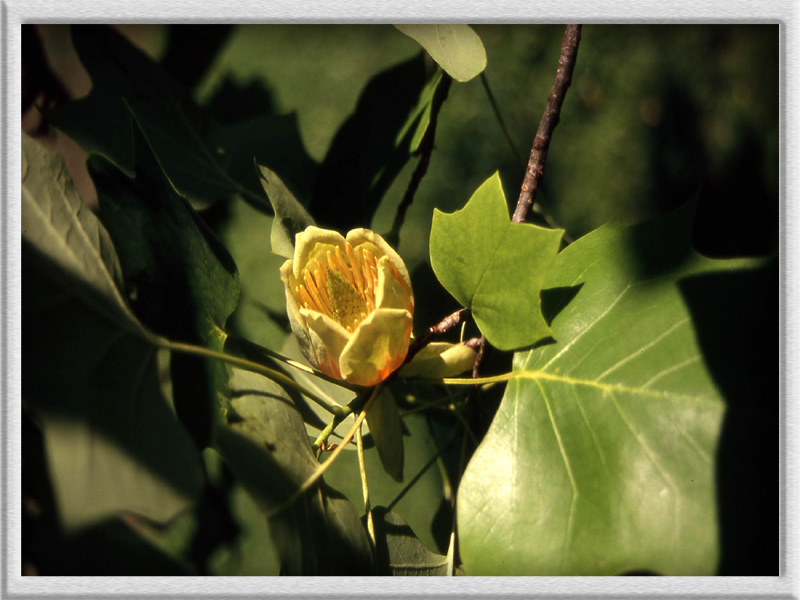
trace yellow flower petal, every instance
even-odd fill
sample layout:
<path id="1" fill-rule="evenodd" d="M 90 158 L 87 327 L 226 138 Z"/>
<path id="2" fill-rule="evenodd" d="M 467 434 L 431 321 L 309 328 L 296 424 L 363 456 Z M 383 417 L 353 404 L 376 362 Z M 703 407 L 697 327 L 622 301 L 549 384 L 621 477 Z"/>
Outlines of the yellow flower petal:
<path id="1" fill-rule="evenodd" d="M 339 379 L 343 378 L 340 367 L 340 357 L 352 336 L 339 324 L 327 316 L 307 309 L 299 309 L 306 322 L 311 356 L 306 357 L 325 374 Z"/>
<path id="2" fill-rule="evenodd" d="M 358 385 L 369 386 L 376 385 L 401 365 L 407 353 L 412 326 L 412 318 L 409 311 L 400 309 L 377 309 L 358 326 L 342 353 L 339 363 L 342 377 L 347 381 Z"/>
<path id="3" fill-rule="evenodd" d="M 325 253 L 329 250 L 333 252 L 337 246 L 344 250 L 345 243 L 345 239 L 342 235 L 335 231 L 322 229 L 314 226 L 311 226 L 296 235 L 293 274 L 295 278 L 300 279 L 303 270 L 316 259 L 320 259 L 325 261 Z"/>
<path id="4" fill-rule="evenodd" d="M 378 262 L 378 280 L 375 299 L 376 308 L 395 308 L 409 310 L 413 310 L 413 303 L 400 280 L 397 279 L 391 266 L 393 266 L 388 257 L 384 256 Z"/>
<path id="5" fill-rule="evenodd" d="M 346 238 L 338 233 L 311 226 L 297 235 L 294 257 L 281 267 L 281 278 L 285 286 L 287 308 L 292 328 L 306 357 L 326 374 L 360 385 L 368 386 L 378 384 L 401 365 L 407 353 L 411 332 L 414 303 L 408 271 L 399 255 L 378 235 L 366 229 L 351 230 Z"/>

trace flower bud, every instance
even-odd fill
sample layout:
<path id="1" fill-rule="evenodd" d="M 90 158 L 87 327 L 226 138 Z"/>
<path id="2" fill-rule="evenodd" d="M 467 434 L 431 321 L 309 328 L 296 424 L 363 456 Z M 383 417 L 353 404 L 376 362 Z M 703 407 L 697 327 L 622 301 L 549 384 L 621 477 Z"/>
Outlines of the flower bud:
<path id="1" fill-rule="evenodd" d="M 325 374 L 357 385 L 372 386 L 382 381 L 403 363 L 407 353 L 412 329 L 414 302 L 409 275 L 401 258 L 380 236 L 369 230 L 357 229 L 350 231 L 345 238 L 337 232 L 311 226 L 297 234 L 294 257 L 281 266 L 281 278 L 285 286 L 287 309 L 292 329 L 306 358 Z"/>

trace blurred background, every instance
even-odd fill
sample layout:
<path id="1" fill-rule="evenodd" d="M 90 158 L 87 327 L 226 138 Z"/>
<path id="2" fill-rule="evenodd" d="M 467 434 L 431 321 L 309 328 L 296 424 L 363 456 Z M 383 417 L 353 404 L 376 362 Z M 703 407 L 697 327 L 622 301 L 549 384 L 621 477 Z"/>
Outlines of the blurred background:
<path id="1" fill-rule="evenodd" d="M 574 73 L 551 144 L 537 200 L 572 240 L 614 219 L 632 224 L 698 198 L 694 241 L 697 249 L 712 258 L 777 254 L 779 203 L 779 25 L 585 25 Z M 116 25 L 119 30 L 156 61 L 219 123 L 232 124 L 267 113 L 296 114 L 305 151 L 320 164 L 338 130 L 355 109 L 364 87 L 374 76 L 421 53 L 418 44 L 389 25 Z M 421 296 L 416 327 L 438 321 L 442 314 L 424 314 L 425 306 L 458 308 L 433 278 L 427 258 L 432 209 L 450 212 L 463 206 L 477 187 L 496 170 L 500 172 L 511 211 L 515 205 L 533 139 L 555 75 L 563 32 L 562 25 L 475 25 L 488 53 L 484 76 L 453 85 L 442 108 L 430 166 L 406 218 L 398 245 Z M 242 301 L 231 325 L 261 344 L 274 347 L 285 331 L 263 314 L 284 315 L 283 296 L 276 272 L 283 259 L 270 254 L 268 242 L 270 218 L 240 200 L 218 203 L 204 214 L 233 256 L 241 273 Z M 23 27 L 23 128 L 34 132 L 42 120 L 36 107 L 87 95 L 92 84 L 72 45 L 68 24 Z M 90 205 L 97 201 L 84 164 L 86 154 L 73 142 L 52 129 L 44 141 L 63 150 L 79 190 Z M 387 233 L 417 161 L 411 159 L 400 172 L 367 227 Z M 491 92 L 505 127 L 497 119 L 487 88 Z"/>
<path id="2" fill-rule="evenodd" d="M 779 42 L 777 25 L 584 25 L 574 78 L 548 156 L 540 201 L 573 239 L 613 219 L 634 222 L 683 203 L 699 192 L 702 233 L 701 248 L 714 255 L 763 254 L 777 250 L 779 114 Z M 419 53 L 419 45 L 388 25 L 280 25 L 200 26 L 125 25 L 118 28 L 188 87 L 197 103 L 209 107 L 218 120 L 228 123 L 269 112 L 298 114 L 302 137 L 310 156 L 321 162 L 336 131 L 353 109 L 365 84 L 376 74 Z M 412 261 L 424 259 L 432 205 L 448 212 L 462 206 L 481 182 L 499 169 L 511 206 L 515 203 L 531 144 L 555 73 L 563 28 L 558 25 L 476 25 L 489 57 L 485 77 L 509 132 L 510 144 L 495 116 L 481 78 L 454 84 L 443 108 L 431 166 L 411 210 L 401 250 Z M 71 46 L 68 26 L 37 26 L 46 61 L 68 98 L 84 96 L 92 85 Z M 401 173 L 373 223 L 377 230 L 387 230 L 414 165 Z"/>

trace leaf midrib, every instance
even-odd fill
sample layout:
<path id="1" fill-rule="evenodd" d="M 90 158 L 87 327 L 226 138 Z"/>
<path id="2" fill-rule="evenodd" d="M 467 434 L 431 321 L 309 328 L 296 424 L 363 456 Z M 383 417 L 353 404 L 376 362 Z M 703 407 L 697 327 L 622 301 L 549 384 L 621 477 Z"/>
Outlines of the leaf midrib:
<path id="1" fill-rule="evenodd" d="M 595 380 L 578 378 L 538 370 L 534 371 L 515 371 L 510 379 L 531 379 L 537 382 L 546 381 L 577 386 L 591 387 L 609 394 L 616 392 L 631 394 L 656 399 L 711 402 L 718 403 L 719 399 L 715 397 L 706 395 L 693 395 L 654 390 L 638 387 L 633 387 L 617 383 L 603 383 Z"/>

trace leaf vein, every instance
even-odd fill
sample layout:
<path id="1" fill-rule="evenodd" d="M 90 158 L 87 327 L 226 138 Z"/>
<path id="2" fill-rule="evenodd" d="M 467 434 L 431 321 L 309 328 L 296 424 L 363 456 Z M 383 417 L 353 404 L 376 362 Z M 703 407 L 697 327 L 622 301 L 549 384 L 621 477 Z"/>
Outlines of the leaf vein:
<path id="1" fill-rule="evenodd" d="M 630 290 L 632 284 L 630 282 L 622 291 L 596 319 L 588 325 L 576 336 L 568 343 L 542 367 L 542 370 L 546 368 L 563 355 L 571 348 L 589 331 L 613 309 L 627 292 Z"/>
<path id="2" fill-rule="evenodd" d="M 621 360 L 597 377 L 597 381 L 600 381 L 607 376 L 625 364 L 649 350 L 681 326 L 685 324 L 690 320 L 688 316 L 673 325 L 653 340 L 632 353 L 628 356 Z"/>

